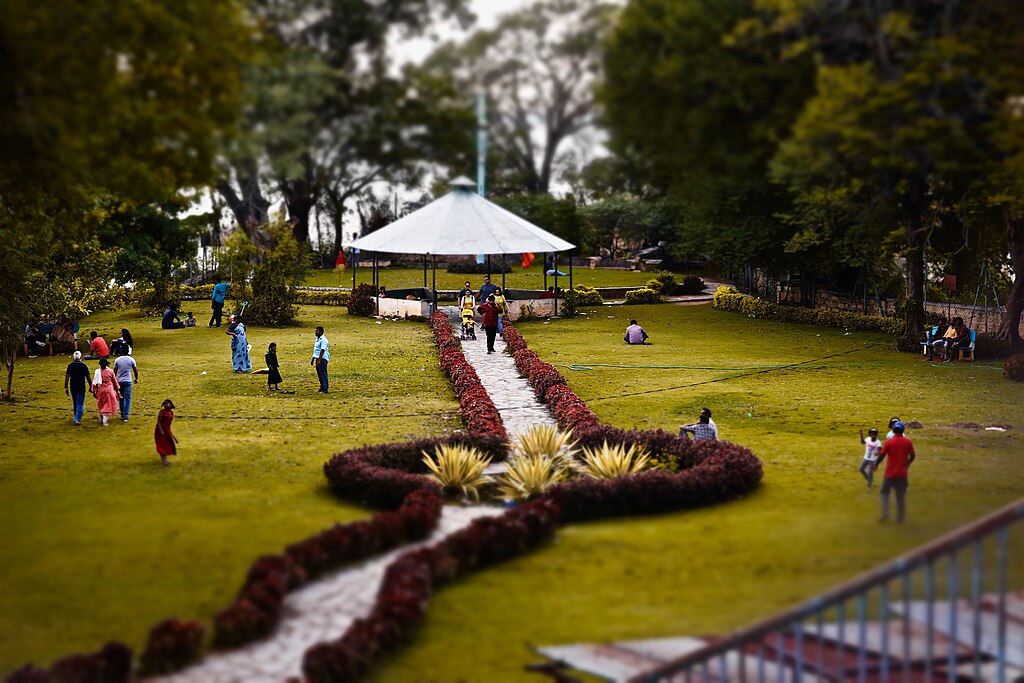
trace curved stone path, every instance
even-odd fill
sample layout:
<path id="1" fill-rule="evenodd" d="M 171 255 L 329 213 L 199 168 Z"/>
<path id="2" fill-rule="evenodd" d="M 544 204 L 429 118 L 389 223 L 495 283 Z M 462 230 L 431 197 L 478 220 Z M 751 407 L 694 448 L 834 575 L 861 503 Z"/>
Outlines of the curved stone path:
<path id="1" fill-rule="evenodd" d="M 420 545 L 432 544 L 465 527 L 477 518 L 501 514 L 501 509 L 490 506 L 448 506 L 444 507 L 438 528 L 428 539 L 418 544 L 404 546 L 383 555 L 326 576 L 286 596 L 283 609 L 284 616 L 273 635 L 266 639 L 237 649 L 210 654 L 200 663 L 176 674 L 145 680 L 164 683 L 283 683 L 289 679 L 301 680 L 301 659 L 308 648 L 320 642 L 340 638 L 352 622 L 367 615 L 373 606 L 385 569 L 401 554 Z M 501 415 L 511 439 L 536 424 L 556 424 L 546 407 L 538 402 L 525 379 L 520 377 L 511 358 L 504 353 L 486 354 L 486 341 L 482 333 L 477 339 L 463 342 L 465 357 L 473 365 Z M 503 462 L 488 467 L 487 473 L 496 474 L 503 470 Z"/>

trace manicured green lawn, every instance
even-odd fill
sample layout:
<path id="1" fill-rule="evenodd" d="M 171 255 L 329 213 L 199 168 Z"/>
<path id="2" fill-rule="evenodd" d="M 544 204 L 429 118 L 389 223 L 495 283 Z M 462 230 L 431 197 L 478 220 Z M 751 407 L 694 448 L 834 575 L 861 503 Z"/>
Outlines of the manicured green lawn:
<path id="1" fill-rule="evenodd" d="M 437 434 L 456 426 L 454 394 L 439 368 L 427 325 L 349 318 L 344 308 L 310 307 L 302 311 L 301 326 L 283 329 L 249 328 L 253 365 L 262 368 L 267 343 L 276 341 L 285 384 L 295 395 L 267 395 L 265 376 L 233 374 L 225 329 L 159 330 L 159 321 L 124 313 L 95 315 L 83 324 L 83 330 L 98 329 L 110 341 L 123 325 L 133 332 L 140 375 L 130 422 L 100 427 L 90 395 L 83 427 L 74 428 L 62 384 L 68 357 L 19 360 L 15 376 L 15 404 L 0 403 L 0 675 L 29 660 L 45 664 L 61 654 L 94 649 L 112 637 L 140 647 L 150 626 L 168 616 L 209 619 L 232 600 L 251 561 L 328 526 L 366 516 L 369 511 L 339 502 L 328 494 L 320 467 L 331 453 L 365 443 L 399 440 L 407 435 Z M 154 415 L 165 396 L 177 403 L 174 431 L 180 439 L 179 454 L 172 467 L 161 466 L 153 444 Z M 318 397 L 314 368 L 309 366 L 315 324 L 323 324 L 331 343 L 331 394 Z"/>
<path id="2" fill-rule="evenodd" d="M 1024 385 L 1009 382 L 990 362 L 935 367 L 891 350 L 881 335 L 759 321 L 705 307 L 662 306 L 589 308 L 586 318 L 519 325 L 532 348 L 553 364 L 611 364 L 587 370 L 560 369 L 603 420 L 620 427 L 676 427 L 711 406 L 723 437 L 751 447 L 765 462 L 765 483 L 746 499 L 702 510 L 563 527 L 551 545 L 438 591 L 415 641 L 373 671 L 374 681 L 537 681 L 523 666 L 537 659 L 525 645 L 724 632 L 782 609 L 1021 495 Z M 0 585 L 0 671 L 120 638 L 138 647 L 151 624 L 168 615 L 208 619 L 232 598 L 251 559 L 326 526 L 368 514 L 327 494 L 320 467 L 331 452 L 353 445 L 442 432 L 455 424 L 429 415 L 457 409 L 451 391 L 439 372 L 427 326 L 350 319 L 341 308 L 304 309 L 301 328 L 249 331 L 255 351 L 276 340 L 291 396 L 265 395 L 262 378 L 231 373 L 227 337 L 211 329 L 160 331 L 156 320 L 127 319 L 137 341 L 142 382 L 134 408 L 145 416 L 101 429 L 90 404 L 85 427 L 73 430 L 62 389 L 64 358 L 19 363 L 16 406 L 0 405 Z M 912 470 L 907 525 L 877 524 L 877 497 L 866 491 L 856 469 L 862 454 L 856 431 L 885 424 L 893 414 L 925 425 L 911 433 L 921 457 Z M 176 400 L 181 454 L 175 466 L 161 469 L 152 446 L 153 413 L 165 395 Z M 318 320 L 332 341 L 332 395 L 319 398 L 308 355 Z M 638 318 L 653 338 L 653 346 L 627 347 L 620 340 L 630 317 Z M 951 425 L 963 421 L 1012 424 L 1007 432 L 965 431 Z M 126 316 L 108 313 L 94 318 L 97 329 L 115 331 Z M 765 372 L 700 368 L 745 368 L 797 364 L 804 366 Z M 386 412 L 419 416 L 378 420 Z"/>
<path id="3" fill-rule="evenodd" d="M 623 427 L 675 427 L 695 420 L 701 406 L 709 406 L 724 438 L 749 446 L 766 462 L 762 488 L 745 499 L 707 509 L 645 518 L 606 521 L 562 528 L 551 545 L 437 593 L 421 633 L 410 646 L 373 677 L 378 681 L 535 681 L 522 667 L 537 659 L 525 646 L 727 632 L 779 611 L 1022 495 L 1024 476 L 1024 385 L 1008 381 L 992 364 L 981 363 L 935 367 L 889 349 L 889 340 L 879 335 L 759 321 L 709 307 L 659 306 L 605 307 L 577 320 L 519 324 L 532 348 L 551 363 L 605 363 L 619 367 L 581 371 L 562 369 L 570 384 L 605 421 Z M 856 430 L 876 425 L 882 432 L 891 416 L 922 421 L 925 429 L 910 431 L 921 458 L 912 468 L 907 525 L 878 525 L 878 496 L 867 492 L 857 470 L 863 452 Z M 741 371 L 639 368 L 669 365 L 732 367 L 791 364 L 831 356 L 804 369 L 789 369 L 694 386 L 700 382 L 740 375 Z M 638 318 L 655 341 L 653 346 L 627 347 L 621 339 L 630 317 Z M 967 431 L 950 426 L 959 421 L 1012 424 L 1007 432 Z M 1017 586 L 1024 578 L 1024 561 L 1017 555 Z"/>
<path id="4" fill-rule="evenodd" d="M 653 277 L 652 273 L 646 273 L 623 270 L 573 268 L 573 285 L 584 285 L 594 287 L 640 287 Z M 423 270 L 414 268 L 388 268 L 380 270 L 380 283 L 391 289 L 424 286 Z M 512 272 L 505 275 L 505 283 L 508 288 L 525 289 L 543 289 L 544 277 L 541 264 L 535 262 L 530 269 L 523 270 L 520 264 L 514 264 Z M 352 287 L 352 272 L 349 268 L 342 270 L 326 270 L 314 271 L 304 283 L 310 286 L 339 287 Z M 477 290 L 483 281 L 483 275 L 451 274 L 439 268 L 436 274 L 436 285 L 438 289 L 453 290 L 461 288 L 468 279 Z M 361 264 L 357 271 L 357 283 L 370 283 L 372 279 L 371 266 Z M 569 278 L 559 276 L 559 287 L 566 288 L 569 284 Z M 433 287 L 432 273 L 428 267 L 426 286 Z M 500 286 L 502 282 L 500 272 L 493 275 L 493 282 Z M 554 286 L 554 276 L 548 276 L 548 286 Z M 568 273 L 567 265 L 562 271 Z"/>

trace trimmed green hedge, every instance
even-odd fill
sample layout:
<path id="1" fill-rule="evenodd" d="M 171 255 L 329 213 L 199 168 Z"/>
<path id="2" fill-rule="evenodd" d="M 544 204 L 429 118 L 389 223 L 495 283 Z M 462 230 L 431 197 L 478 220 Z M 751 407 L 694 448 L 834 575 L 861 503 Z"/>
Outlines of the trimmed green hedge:
<path id="1" fill-rule="evenodd" d="M 751 317 L 788 322 L 802 323 L 860 331 L 874 331 L 897 336 L 903 335 L 905 324 L 903 320 L 892 317 L 868 316 L 847 311 L 784 306 L 769 301 L 761 300 L 739 293 L 734 287 L 719 287 L 713 298 L 713 308 L 743 313 Z"/>
<path id="2" fill-rule="evenodd" d="M 348 306 L 350 291 L 322 291 L 294 290 L 294 303 L 304 305 Z M 183 285 L 175 287 L 170 290 L 173 297 L 178 301 L 210 301 L 212 294 L 213 285 L 207 285 L 191 286 Z M 144 290 L 137 293 L 137 297 L 148 295 L 152 290 Z M 231 288 L 227 295 L 233 300 Z"/>
<path id="3" fill-rule="evenodd" d="M 627 291 L 625 295 L 625 303 L 631 305 L 660 303 L 662 300 L 660 294 L 655 290 L 648 288 L 643 288 Z"/>

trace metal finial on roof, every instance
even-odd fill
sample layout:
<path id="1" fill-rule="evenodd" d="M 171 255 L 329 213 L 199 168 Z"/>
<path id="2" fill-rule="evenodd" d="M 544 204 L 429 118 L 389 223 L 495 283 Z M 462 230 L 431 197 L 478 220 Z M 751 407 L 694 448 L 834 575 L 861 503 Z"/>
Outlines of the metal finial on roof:
<path id="1" fill-rule="evenodd" d="M 477 183 L 465 176 L 459 176 L 448 183 L 449 187 L 460 189 L 475 190 L 477 186 Z"/>

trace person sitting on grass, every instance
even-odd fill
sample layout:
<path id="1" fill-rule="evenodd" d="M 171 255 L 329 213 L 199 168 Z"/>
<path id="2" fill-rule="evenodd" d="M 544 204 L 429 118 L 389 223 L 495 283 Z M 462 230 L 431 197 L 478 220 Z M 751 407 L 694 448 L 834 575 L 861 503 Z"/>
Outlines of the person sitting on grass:
<path id="1" fill-rule="evenodd" d="M 180 318 L 176 309 L 172 306 L 163 312 L 161 325 L 162 329 L 180 329 L 185 327 L 185 323 Z"/>
<path id="2" fill-rule="evenodd" d="M 186 327 L 196 327 L 197 322 L 192 312 L 188 312 L 186 318 L 184 322 Z"/>
<path id="3" fill-rule="evenodd" d="M 624 341 L 628 344 L 634 345 L 645 344 L 650 337 L 638 323 L 636 319 L 630 321 L 630 323 L 625 332 Z"/>
<path id="4" fill-rule="evenodd" d="M 698 422 L 687 425 L 684 425 L 680 428 L 679 435 L 684 436 L 691 433 L 694 440 L 717 440 L 716 430 L 711 427 L 710 422 L 710 416 L 701 411 Z"/>
<path id="5" fill-rule="evenodd" d="M 90 334 L 89 354 L 85 356 L 85 359 L 90 360 L 107 359 L 110 354 L 109 348 L 103 337 L 98 335 L 98 331 L 92 330 Z"/>

